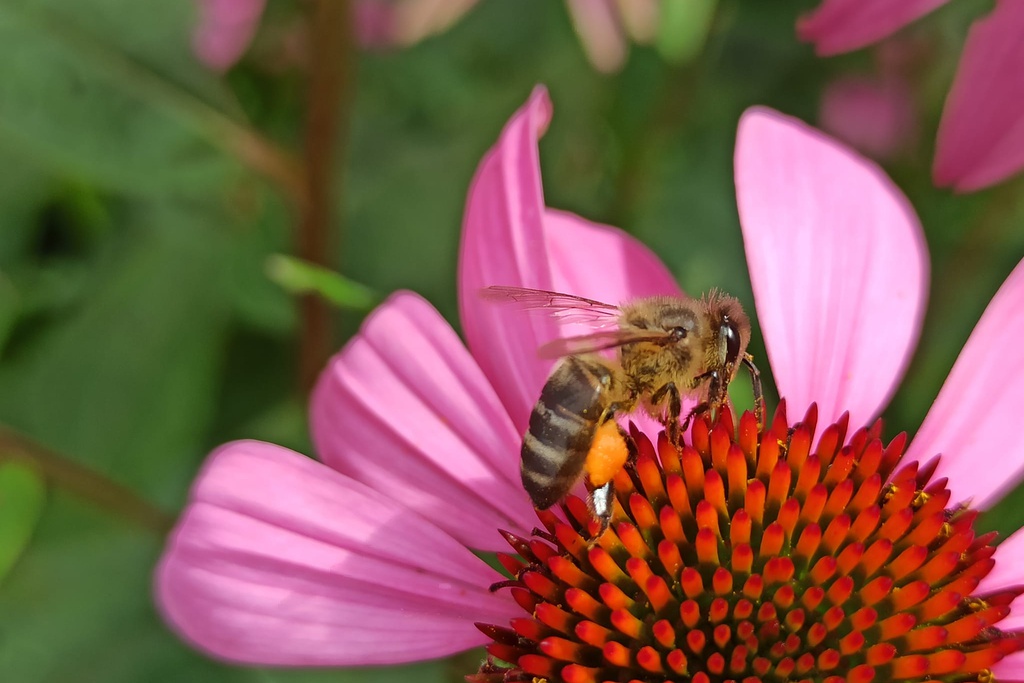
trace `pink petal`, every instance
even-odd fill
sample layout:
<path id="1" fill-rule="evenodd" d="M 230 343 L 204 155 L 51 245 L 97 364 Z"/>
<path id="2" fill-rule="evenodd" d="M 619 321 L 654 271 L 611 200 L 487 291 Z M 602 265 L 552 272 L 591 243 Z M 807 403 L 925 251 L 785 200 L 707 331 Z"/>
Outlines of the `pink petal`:
<path id="1" fill-rule="evenodd" d="M 198 0 L 199 20 L 193 34 L 193 48 L 198 58 L 209 67 L 218 71 L 225 71 L 235 64 L 246 51 L 256 32 L 265 4 L 265 0 Z"/>
<path id="2" fill-rule="evenodd" d="M 980 594 L 1008 588 L 1024 584 L 1024 539 L 1024 530 L 1019 530 L 998 544 L 995 556 L 996 564 L 990 573 L 982 579 L 976 592 Z"/>
<path id="3" fill-rule="evenodd" d="M 485 156 L 470 187 L 464 219 L 459 270 L 459 293 L 461 318 L 468 345 L 519 430 L 525 428 L 528 416 L 551 365 L 538 358 L 536 351 L 540 344 L 558 336 L 558 328 L 554 320 L 536 315 L 521 315 L 511 320 L 507 308 L 484 300 L 479 293 L 482 288 L 492 285 L 508 285 L 551 290 L 553 285 L 545 247 L 543 222 L 544 206 L 539 167 L 538 140 L 550 121 L 551 105 L 546 89 L 537 87 L 527 102 L 509 121 L 496 144 Z"/>
<path id="4" fill-rule="evenodd" d="M 920 225 L 905 197 L 877 166 L 797 120 L 766 109 L 753 109 L 743 114 L 738 133 L 735 166 L 738 205 L 758 315 L 779 393 L 787 399 L 790 414 L 801 415 L 811 402 L 817 402 L 822 423 L 832 422 L 848 409 L 852 426 L 861 426 L 873 418 L 889 399 L 906 365 L 920 329 L 927 284 L 927 256 Z"/>
<path id="5" fill-rule="evenodd" d="M 951 91 L 947 99 L 939 129 L 933 174 L 936 185 L 951 186 L 960 191 L 972 191 L 1000 182 L 1024 168 L 1024 77 L 1024 39 L 1024 4 L 1018 0 L 1001 0 L 989 16 L 976 22 L 971 28 Z"/>
<path id="6" fill-rule="evenodd" d="M 312 433 L 323 462 L 404 504 L 470 547 L 492 550 L 508 549 L 497 530 L 529 531 L 538 521 L 521 486 L 518 467 L 521 439 L 490 385 L 452 329 L 426 301 L 407 291 L 392 296 L 368 318 L 359 334 L 331 361 L 314 390 L 311 408 Z"/>
<path id="7" fill-rule="evenodd" d="M 1024 403 L 1024 356 L 1019 351 L 1024 334 L 1024 261 L 1017 266 L 989 304 L 960 354 L 951 372 L 908 450 L 908 458 L 926 460 L 939 453 L 943 456 L 936 473 L 937 477 L 948 477 L 954 500 L 971 500 L 974 507 L 984 507 L 996 501 L 1020 480 L 1024 469 L 1024 441 L 1020 437 L 1021 407 Z"/>
<path id="8" fill-rule="evenodd" d="M 167 547 L 156 574 L 157 599 L 164 616 L 182 636 L 214 657 L 251 664 L 340 666 L 398 663 L 447 655 L 479 644 L 487 640 L 471 625 L 475 621 L 502 623 L 517 612 L 508 596 L 489 593 L 487 586 L 501 577 L 444 532 L 393 501 L 297 453 L 261 442 L 238 442 L 221 447 L 210 458 L 192 491 L 192 498 Z"/>
<path id="9" fill-rule="evenodd" d="M 814 43 L 818 54 L 824 56 L 855 50 L 885 38 L 918 18 L 945 4 L 949 0 L 824 0 L 816 10 L 800 18 L 797 23 L 797 33 L 801 40 Z"/>
<path id="10" fill-rule="evenodd" d="M 628 47 L 622 23 L 617 10 L 610 0 L 566 0 L 574 27 L 590 62 L 598 71 L 609 73 L 619 70 L 625 61 L 628 51 Z"/>
<path id="11" fill-rule="evenodd" d="M 610 226 L 594 223 L 568 212 L 548 209 L 544 217 L 544 229 L 554 289 L 616 304 L 634 298 L 658 295 L 683 295 L 673 275 L 653 252 L 640 241 L 621 230 Z"/>
<path id="12" fill-rule="evenodd" d="M 992 666 L 991 669 L 993 676 L 993 680 L 1000 681 L 1008 681 L 1021 680 L 1024 676 L 1024 652 L 1016 652 L 1007 656 Z M 1004 628 L 1005 623 L 1014 618 L 1013 614 L 998 625 L 1000 628 Z M 1020 628 L 1018 625 L 1011 628 Z"/>
<path id="13" fill-rule="evenodd" d="M 994 558 L 996 563 L 991 572 L 982 579 L 975 593 L 977 595 L 1013 588 L 1024 585 L 1024 573 L 1021 568 L 1024 564 L 1024 531 L 1019 530 L 998 545 Z M 1011 604 L 1011 614 L 997 624 L 1003 631 L 1024 629 L 1024 600 L 1019 596 Z M 998 666 L 1004 681 L 1007 676 L 1012 679 L 1024 673 L 1024 657 L 1005 658 Z M 1010 671 L 1016 672 L 1016 676 L 1009 676 Z"/>

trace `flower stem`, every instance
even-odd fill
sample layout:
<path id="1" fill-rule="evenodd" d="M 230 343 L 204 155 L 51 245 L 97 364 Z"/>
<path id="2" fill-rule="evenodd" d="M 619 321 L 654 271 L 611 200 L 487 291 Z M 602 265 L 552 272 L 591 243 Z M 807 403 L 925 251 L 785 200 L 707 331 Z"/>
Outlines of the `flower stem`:
<path id="1" fill-rule="evenodd" d="M 69 459 L 33 440 L 5 426 L 0 426 L 0 461 L 11 460 L 25 463 L 38 470 L 48 483 L 65 490 L 141 528 L 159 535 L 165 535 L 173 525 L 174 517 L 128 488 L 93 470 Z"/>
<path id="2" fill-rule="evenodd" d="M 323 267 L 331 267 L 331 257 L 342 227 L 335 219 L 341 187 L 335 176 L 336 159 L 345 158 L 352 76 L 351 57 L 354 53 L 352 42 L 351 14 L 348 0 L 318 0 L 310 16 L 310 57 L 304 149 L 306 200 L 300 213 L 296 245 L 298 257 Z M 325 300 L 309 293 L 300 299 L 299 377 L 303 390 L 309 391 L 333 349 L 331 310 Z"/>

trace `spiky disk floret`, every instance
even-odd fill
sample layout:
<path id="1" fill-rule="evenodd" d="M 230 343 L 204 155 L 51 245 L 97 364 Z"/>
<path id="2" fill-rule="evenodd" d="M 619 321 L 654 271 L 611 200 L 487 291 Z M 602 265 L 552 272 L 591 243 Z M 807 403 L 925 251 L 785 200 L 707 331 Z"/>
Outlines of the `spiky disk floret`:
<path id="1" fill-rule="evenodd" d="M 470 683 L 500 683 L 540 680 L 556 683 L 691 681 L 695 683 L 793 681 L 868 683 L 872 681 L 992 681 L 990 666 L 1024 645 L 1024 634 L 998 629 L 1020 589 L 976 596 L 979 581 L 994 567 L 994 534 L 974 534 L 975 511 L 951 503 L 945 479 L 930 481 L 936 464 L 899 466 L 906 440 L 904 434 L 883 445 L 880 422 L 846 439 L 847 417 L 823 430 L 814 448 L 816 409 L 791 429 L 782 404 L 769 428 L 759 435 L 752 414 L 743 414 L 736 429 L 727 410 L 713 429 L 706 420 L 696 420 L 687 443 L 676 449 L 661 435 L 657 447 L 636 431 L 638 461 L 615 477 L 617 503 L 611 527 L 594 545 L 587 542 L 593 524 L 584 502 L 572 496 L 564 505 L 565 520 L 550 511 L 538 513 L 544 528 L 529 539 L 504 534 L 517 555 L 499 556 L 514 579 L 502 584 L 526 613 L 507 626 L 477 625 L 490 638 L 489 657 Z"/>

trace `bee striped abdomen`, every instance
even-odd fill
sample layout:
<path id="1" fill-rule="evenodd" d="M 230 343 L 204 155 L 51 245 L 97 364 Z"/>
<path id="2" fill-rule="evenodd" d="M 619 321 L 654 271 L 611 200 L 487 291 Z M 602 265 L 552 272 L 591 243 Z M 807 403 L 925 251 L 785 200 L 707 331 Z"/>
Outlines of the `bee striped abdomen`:
<path id="1" fill-rule="evenodd" d="M 594 435 L 605 406 L 605 384 L 606 368 L 598 364 L 588 363 L 573 355 L 564 359 L 552 372 L 531 415 L 528 430 L 523 440 L 521 466 L 522 482 L 535 507 L 545 509 L 562 499 L 581 476 Z"/>

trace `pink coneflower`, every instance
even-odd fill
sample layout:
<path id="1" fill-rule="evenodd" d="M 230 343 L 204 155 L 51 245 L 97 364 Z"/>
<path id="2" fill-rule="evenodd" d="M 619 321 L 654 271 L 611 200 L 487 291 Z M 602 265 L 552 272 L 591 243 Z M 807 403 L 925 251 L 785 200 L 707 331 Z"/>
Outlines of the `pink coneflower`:
<path id="1" fill-rule="evenodd" d="M 471 681 L 554 681 L 978 680 L 992 672 L 1002 680 L 1022 676 L 1013 561 L 1024 551 L 1020 532 L 993 549 L 991 536 L 975 536 L 973 519 L 1019 478 L 1024 459 L 1016 418 L 1024 393 L 1024 360 L 1009 351 L 1024 332 L 1024 270 L 1018 268 L 990 304 L 916 438 L 883 442 L 875 417 L 892 392 L 919 332 L 928 262 L 916 217 L 901 194 L 874 165 L 793 119 L 765 109 L 751 110 L 741 120 L 736 153 L 737 194 L 758 312 L 776 381 L 788 404 L 759 435 L 750 415 L 695 423 L 680 450 L 635 431 L 640 450 L 636 465 L 616 478 L 618 502 L 611 528 L 592 548 L 585 543 L 586 506 L 570 497 L 562 513 L 531 511 L 517 477 L 520 436 L 549 368 L 534 351 L 560 332 L 551 320 L 502 310 L 479 298 L 480 287 L 495 283 L 560 290 L 610 301 L 680 290 L 651 252 L 622 232 L 544 206 L 536 145 L 551 116 L 547 93 L 540 88 L 511 120 L 480 166 L 469 193 L 460 262 L 460 296 L 467 348 L 430 305 L 411 293 L 398 293 L 371 315 L 358 335 L 331 361 L 313 396 L 311 431 L 323 464 L 269 443 L 239 442 L 218 448 L 205 466 L 157 571 L 157 600 L 170 625 L 195 646 L 217 658 L 252 664 L 346 666 L 410 662 L 488 644 L 489 655 Z M 499 556 L 512 578 L 492 570 L 469 550 L 508 550 Z"/>
<path id="2" fill-rule="evenodd" d="M 972 191 L 995 184 L 1019 172 L 1024 166 L 1024 80 L 1020 76 L 1024 69 L 1024 4 L 1018 0 L 997 0 L 995 8 L 988 16 L 975 22 L 970 31 L 951 90 L 947 98 L 939 128 L 933 177 L 936 184 L 964 191 Z M 949 0 L 825 0 L 819 7 L 798 22 L 798 33 L 803 39 L 814 43 L 820 55 L 830 55 L 857 49 L 885 38 L 916 19 L 944 4 Z"/>

